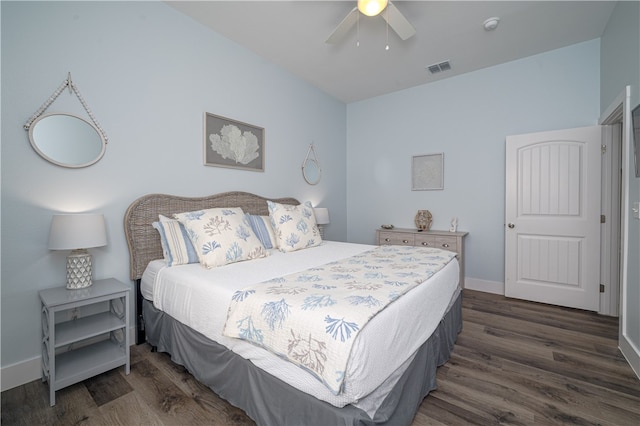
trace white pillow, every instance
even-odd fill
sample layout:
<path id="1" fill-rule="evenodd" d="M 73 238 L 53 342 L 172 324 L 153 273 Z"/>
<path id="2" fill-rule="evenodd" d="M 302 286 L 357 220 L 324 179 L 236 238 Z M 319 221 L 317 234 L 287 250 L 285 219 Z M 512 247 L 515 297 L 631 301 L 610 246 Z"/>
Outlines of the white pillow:
<path id="1" fill-rule="evenodd" d="M 290 252 L 319 245 L 322 241 L 315 217 L 312 205 L 309 201 L 296 206 L 276 203 L 267 200 L 272 225 L 274 229 L 278 249 L 283 252 Z"/>
<path id="2" fill-rule="evenodd" d="M 211 268 L 240 261 L 264 257 L 268 254 L 264 247 L 254 233 L 242 209 L 238 208 L 215 208 L 177 214 L 173 216 L 184 225 L 196 251 L 200 262 L 204 267 Z"/>

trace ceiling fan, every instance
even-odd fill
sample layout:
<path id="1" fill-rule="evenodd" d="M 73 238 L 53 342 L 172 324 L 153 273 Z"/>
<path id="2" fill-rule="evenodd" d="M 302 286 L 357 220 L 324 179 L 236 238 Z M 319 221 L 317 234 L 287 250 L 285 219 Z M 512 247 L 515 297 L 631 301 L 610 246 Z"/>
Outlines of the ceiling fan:
<path id="1" fill-rule="evenodd" d="M 354 26 L 358 18 L 360 12 L 368 16 L 375 16 L 379 14 L 383 17 L 388 24 L 398 35 L 403 41 L 413 36 L 417 32 L 411 24 L 402 14 L 391 1 L 385 0 L 358 0 L 357 6 L 353 8 L 335 29 L 325 42 L 328 44 L 335 44 L 341 41 L 348 31 Z"/>

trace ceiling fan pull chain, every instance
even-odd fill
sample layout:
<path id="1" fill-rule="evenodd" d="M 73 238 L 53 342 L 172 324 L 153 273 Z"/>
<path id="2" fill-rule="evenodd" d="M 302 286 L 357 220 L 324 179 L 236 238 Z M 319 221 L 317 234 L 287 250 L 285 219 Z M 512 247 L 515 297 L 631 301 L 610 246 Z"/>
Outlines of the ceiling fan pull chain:
<path id="1" fill-rule="evenodd" d="M 356 47 L 359 47 L 360 44 L 359 39 L 359 26 L 360 12 L 358 11 L 356 24 L 357 26 L 357 36 Z"/>
<path id="2" fill-rule="evenodd" d="M 389 47 L 389 7 L 387 7 L 385 11 L 386 15 L 386 45 L 385 50 L 387 50 L 387 52 L 390 48 Z"/>

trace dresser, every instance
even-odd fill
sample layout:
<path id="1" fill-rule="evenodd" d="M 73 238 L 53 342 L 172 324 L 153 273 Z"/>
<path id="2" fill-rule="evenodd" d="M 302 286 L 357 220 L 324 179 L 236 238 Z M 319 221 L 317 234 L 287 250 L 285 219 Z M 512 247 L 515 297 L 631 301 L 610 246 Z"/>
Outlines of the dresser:
<path id="1" fill-rule="evenodd" d="M 428 247 L 440 248 L 451 251 L 456 252 L 460 268 L 460 286 L 464 289 L 464 237 L 469 233 L 465 232 L 455 232 L 434 230 L 424 231 L 419 231 L 415 229 L 397 228 L 392 229 L 376 229 L 376 239 L 378 245 L 404 245 Z"/>

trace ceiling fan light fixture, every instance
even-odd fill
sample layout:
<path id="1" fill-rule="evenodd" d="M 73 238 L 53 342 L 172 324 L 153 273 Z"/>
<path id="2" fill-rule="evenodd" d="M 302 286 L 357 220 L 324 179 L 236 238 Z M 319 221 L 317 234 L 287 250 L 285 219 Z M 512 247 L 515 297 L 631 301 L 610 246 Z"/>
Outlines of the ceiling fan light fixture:
<path id="1" fill-rule="evenodd" d="M 358 0 L 358 10 L 365 15 L 370 16 L 375 16 L 379 14 L 384 10 L 388 3 L 388 0 Z"/>

